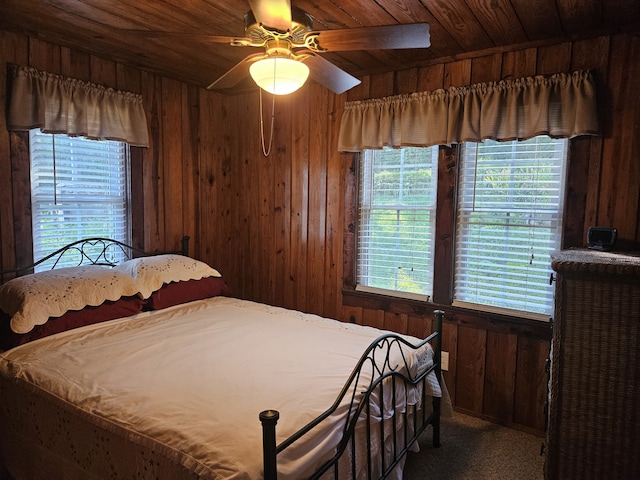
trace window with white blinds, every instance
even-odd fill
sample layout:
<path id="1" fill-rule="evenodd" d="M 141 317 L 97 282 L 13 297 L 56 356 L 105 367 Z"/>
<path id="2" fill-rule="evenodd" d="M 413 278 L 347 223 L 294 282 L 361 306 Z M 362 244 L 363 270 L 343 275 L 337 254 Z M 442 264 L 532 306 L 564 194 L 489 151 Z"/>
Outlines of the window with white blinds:
<path id="1" fill-rule="evenodd" d="M 130 234 L 129 219 L 129 147 L 125 142 L 91 140 L 80 137 L 70 137 L 64 134 L 44 134 L 38 128 L 30 131 L 32 225 L 34 258 L 36 260 L 71 242 L 88 237 L 106 237 L 129 243 Z M 77 259 L 68 258 L 67 262 L 68 266 L 77 264 Z M 45 264 L 39 270 L 48 269 Z"/>
<path id="2" fill-rule="evenodd" d="M 433 271 L 433 244 L 435 221 L 438 147 L 425 148 L 412 148 L 369 150 L 362 153 L 359 175 L 359 201 L 357 259 L 357 289 L 409 297 L 424 298 L 432 294 Z"/>
<path id="3" fill-rule="evenodd" d="M 464 143 L 461 147 L 461 157 L 459 174 L 455 258 L 454 304 L 472 304 L 487 307 L 491 310 L 511 310 L 548 315 L 552 313 L 553 291 L 549 284 L 550 268 L 550 253 L 560 247 L 567 147 L 567 140 L 539 136 L 526 141 L 498 142 L 488 140 L 482 143 Z"/>

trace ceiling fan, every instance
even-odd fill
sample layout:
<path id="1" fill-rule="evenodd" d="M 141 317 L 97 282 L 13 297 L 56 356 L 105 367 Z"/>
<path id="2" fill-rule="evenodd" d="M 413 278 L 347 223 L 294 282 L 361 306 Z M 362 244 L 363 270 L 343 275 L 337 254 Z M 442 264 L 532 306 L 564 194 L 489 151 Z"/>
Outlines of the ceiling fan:
<path id="1" fill-rule="evenodd" d="M 316 31 L 312 30 L 313 18 L 302 10 L 291 6 L 290 0 L 249 0 L 251 11 L 244 16 L 245 37 L 209 37 L 214 41 L 236 46 L 264 48 L 264 53 L 250 54 L 207 87 L 212 90 L 225 90 L 233 88 L 250 75 L 264 89 L 273 93 L 289 93 L 300 87 L 308 77 L 337 93 L 342 93 L 359 84 L 359 80 L 322 57 L 322 53 L 361 50 L 426 48 L 430 46 L 429 26 L 425 23 L 367 27 Z M 283 75 L 283 79 L 287 91 L 277 91 L 276 80 L 277 75 Z"/>

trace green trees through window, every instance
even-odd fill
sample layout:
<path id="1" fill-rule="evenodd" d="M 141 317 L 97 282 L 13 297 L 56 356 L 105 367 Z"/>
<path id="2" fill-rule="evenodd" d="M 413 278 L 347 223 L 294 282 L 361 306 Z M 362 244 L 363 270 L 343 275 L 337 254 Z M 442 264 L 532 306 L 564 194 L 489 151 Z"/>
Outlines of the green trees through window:
<path id="1" fill-rule="evenodd" d="M 553 291 L 549 285 L 550 265 L 550 253 L 560 247 L 567 140 L 539 136 L 526 141 L 498 142 L 488 140 L 480 144 L 466 143 L 462 145 L 459 175 L 455 255 L 454 302 L 465 302 L 521 311 L 546 314 L 551 313 Z"/>
<path id="2" fill-rule="evenodd" d="M 551 314 L 552 291 L 548 284 L 550 269 L 549 253 L 560 246 L 567 141 L 541 136 L 526 141 L 466 143 L 459 147 L 458 162 L 453 294 L 454 302 L 477 308 L 485 307 L 541 314 Z M 437 204 L 437 171 L 438 147 L 367 150 L 360 158 L 357 264 L 358 287 L 407 294 L 431 295 L 438 276 L 433 270 L 434 261 L 435 215 Z"/>
<path id="3" fill-rule="evenodd" d="M 45 134 L 36 129 L 30 132 L 32 223 L 34 258 L 36 260 L 71 242 L 87 237 L 106 237 L 129 243 L 129 164 L 128 145 L 122 142 L 89 140 L 81 137 L 72 137 L 62 134 Z M 69 257 L 68 264 L 73 264 L 74 260 Z M 48 268 L 45 264 L 40 269 Z"/>
<path id="4" fill-rule="evenodd" d="M 422 295 L 431 295 L 433 271 L 433 238 L 435 223 L 435 210 L 437 167 L 437 148 L 406 148 L 395 150 L 368 151 L 364 155 L 361 163 L 358 250 L 358 283 L 363 286 Z"/>

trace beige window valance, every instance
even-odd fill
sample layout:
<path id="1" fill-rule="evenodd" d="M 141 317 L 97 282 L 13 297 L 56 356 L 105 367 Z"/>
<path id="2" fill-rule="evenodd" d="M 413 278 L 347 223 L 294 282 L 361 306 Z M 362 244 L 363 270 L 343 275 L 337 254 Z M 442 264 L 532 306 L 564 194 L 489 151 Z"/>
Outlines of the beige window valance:
<path id="1" fill-rule="evenodd" d="M 346 103 L 341 122 L 338 150 L 354 152 L 385 147 L 447 145 L 466 141 L 479 142 L 486 139 L 503 140 L 525 139 L 544 134 L 557 138 L 571 138 L 578 135 L 593 135 L 598 133 L 598 126 L 595 81 L 589 71 L 579 71 L 574 73 L 532 77 L 424 92 Z"/>
<path id="2" fill-rule="evenodd" d="M 74 136 L 83 136 L 93 139 L 103 139 L 123 141 L 135 146 L 150 146 L 146 119 L 141 95 L 112 89 L 55 74 L 40 71 L 27 67 L 12 66 L 11 93 L 8 116 L 8 130 L 29 130 L 33 128 L 40 128 L 47 133 L 64 133 Z"/>

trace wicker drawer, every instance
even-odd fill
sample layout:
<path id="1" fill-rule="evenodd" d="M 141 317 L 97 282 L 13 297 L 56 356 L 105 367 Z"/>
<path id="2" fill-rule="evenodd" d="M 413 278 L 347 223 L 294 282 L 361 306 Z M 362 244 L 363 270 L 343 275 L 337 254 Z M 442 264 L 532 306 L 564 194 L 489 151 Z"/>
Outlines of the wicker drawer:
<path id="1" fill-rule="evenodd" d="M 640 479 L 640 341 L 640 257 L 584 250 L 566 250 L 552 255 L 552 265 L 556 273 L 556 302 L 551 357 L 551 367 L 545 476 L 548 480 L 565 479 Z"/>

